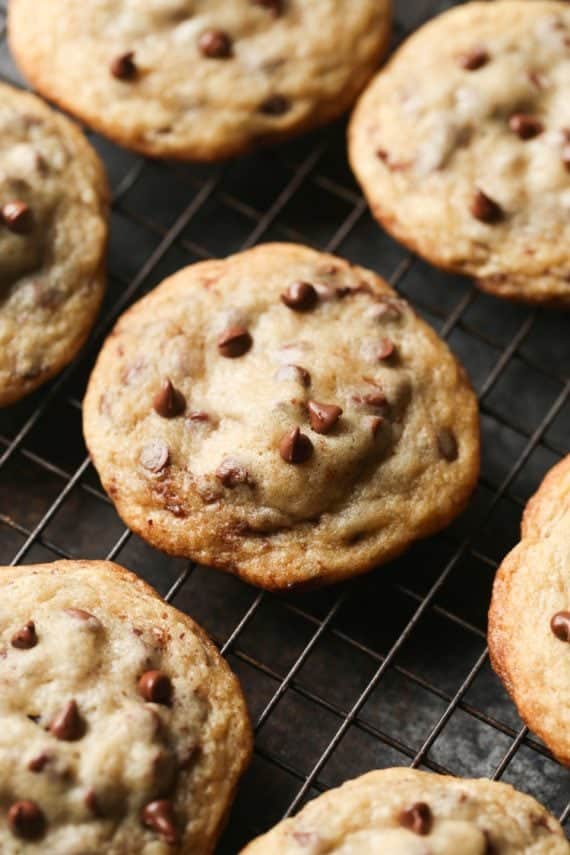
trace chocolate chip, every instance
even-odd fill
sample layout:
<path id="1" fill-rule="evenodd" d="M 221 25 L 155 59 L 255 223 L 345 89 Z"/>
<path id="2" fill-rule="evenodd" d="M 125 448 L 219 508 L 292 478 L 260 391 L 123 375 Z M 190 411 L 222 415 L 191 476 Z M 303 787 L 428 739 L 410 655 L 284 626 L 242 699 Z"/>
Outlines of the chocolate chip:
<path id="1" fill-rule="evenodd" d="M 248 330 L 240 326 L 234 325 L 222 332 L 218 338 L 218 349 L 221 355 L 227 358 L 236 358 L 240 357 L 249 351 L 252 346 L 253 342 L 252 338 Z"/>
<path id="2" fill-rule="evenodd" d="M 469 71 L 478 70 L 489 62 L 490 58 L 488 51 L 483 48 L 475 48 L 470 51 L 459 58 L 459 62 L 462 68 Z"/>
<path id="3" fill-rule="evenodd" d="M 273 13 L 275 17 L 279 16 L 283 10 L 283 0 L 252 0 L 253 4 L 264 8 Z"/>
<path id="4" fill-rule="evenodd" d="M 34 222 L 32 212 L 28 205 L 24 202 L 19 200 L 14 200 L 5 204 L 1 210 L 1 215 L 4 225 L 11 231 L 19 235 L 24 235 L 29 233 L 33 228 Z"/>
<path id="5" fill-rule="evenodd" d="M 387 338 L 383 338 L 376 352 L 377 360 L 382 361 L 389 359 L 393 355 L 395 350 L 395 346 L 391 339 Z"/>
<path id="6" fill-rule="evenodd" d="M 512 115 L 509 120 L 509 128 L 523 140 L 529 140 L 541 134 L 544 130 L 544 126 L 542 122 L 535 117 L 526 114 L 518 113 Z"/>
<path id="7" fill-rule="evenodd" d="M 28 621 L 25 625 L 12 636 L 11 641 L 12 646 L 19 649 L 28 649 L 32 648 L 37 644 L 38 640 L 35 628 L 35 625 L 33 621 Z"/>
<path id="8" fill-rule="evenodd" d="M 75 741 L 81 738 L 85 731 L 85 725 L 80 715 L 76 700 L 71 700 L 61 712 L 55 717 L 50 726 L 50 732 L 58 739 L 64 741 Z"/>
<path id="9" fill-rule="evenodd" d="M 170 845 L 175 845 L 178 841 L 178 836 L 174 822 L 174 813 L 172 803 L 167 800 L 157 800 L 148 804 L 143 808 L 142 815 L 142 821 L 145 826 L 155 831 Z"/>
<path id="10" fill-rule="evenodd" d="M 310 424 L 313 430 L 318 433 L 323 434 L 329 433 L 338 421 L 343 411 L 339 406 L 330 404 L 325 404 L 310 400 L 307 404 Z"/>
<path id="11" fill-rule="evenodd" d="M 186 401 L 182 393 L 174 387 L 170 379 L 166 378 L 163 382 L 160 389 L 155 395 L 153 399 L 153 407 L 157 414 L 164 418 L 174 418 L 182 414 L 186 407 Z"/>
<path id="12" fill-rule="evenodd" d="M 130 51 L 115 58 L 110 65 L 111 74 L 116 78 L 123 81 L 132 81 L 137 77 L 138 71 L 137 66 L 134 60 L 134 52 Z"/>
<path id="13" fill-rule="evenodd" d="M 169 677 L 161 671 L 156 670 L 152 670 L 144 673 L 140 678 L 138 682 L 138 689 L 140 694 L 146 701 L 165 705 L 169 705 L 172 699 L 173 689 L 172 683 Z"/>
<path id="14" fill-rule="evenodd" d="M 28 766 L 29 770 L 35 773 L 40 773 L 45 767 L 50 760 L 50 756 L 47 752 L 43 752 L 38 755 L 34 757 L 29 761 Z"/>
<path id="15" fill-rule="evenodd" d="M 485 850 L 484 855 L 497 855 L 497 849 L 494 844 L 491 837 L 490 832 L 484 829 L 483 833 L 485 840 Z"/>
<path id="16" fill-rule="evenodd" d="M 246 484 L 252 484 L 251 478 L 247 469 L 237 461 L 231 458 L 225 458 L 218 467 L 215 474 L 218 480 L 226 487 L 230 489 Z"/>
<path id="17" fill-rule="evenodd" d="M 286 291 L 281 294 L 281 300 L 286 306 L 294 311 L 302 312 L 312 310 L 318 302 L 318 294 L 314 286 L 309 283 L 301 281 L 298 281 L 291 284 Z"/>
<path id="18" fill-rule="evenodd" d="M 418 802 L 408 809 L 401 812 L 399 818 L 400 824 L 415 833 L 423 836 L 429 834 L 432 826 L 433 819 L 431 811 L 428 805 L 423 802 Z"/>
<path id="19" fill-rule="evenodd" d="M 290 381 L 297 382 L 306 388 L 309 388 L 311 384 L 311 375 L 307 370 L 300 366 L 293 364 L 288 364 L 280 367 L 275 373 L 274 378 L 278 381 Z"/>
<path id="20" fill-rule="evenodd" d="M 375 416 L 370 419 L 370 429 L 373 437 L 376 437 L 382 426 L 384 422 L 384 418 L 380 416 Z"/>
<path id="21" fill-rule="evenodd" d="M 437 444 L 440 455 L 449 462 L 452 462 L 456 460 L 458 456 L 458 445 L 456 437 L 453 431 L 447 428 L 444 428 L 439 431 L 437 438 Z"/>
<path id="22" fill-rule="evenodd" d="M 218 59 L 225 59 L 230 58 L 233 54 L 233 48 L 232 41 L 228 34 L 221 30 L 217 29 L 210 29 L 202 33 L 198 41 L 198 46 L 200 51 L 204 57 Z"/>
<path id="23" fill-rule="evenodd" d="M 93 789 L 89 789 L 85 795 L 84 802 L 86 807 L 93 815 L 98 817 L 102 816 L 101 808 L 95 792 Z"/>
<path id="24" fill-rule="evenodd" d="M 141 451 L 139 458 L 141 465 L 149 471 L 157 473 L 166 467 L 169 462 L 170 456 L 168 447 L 162 440 L 153 440 L 145 445 Z"/>
<path id="25" fill-rule="evenodd" d="M 570 642 L 570 611 L 560 611 L 553 616 L 550 623 L 552 633 L 560 640 L 566 642 Z"/>
<path id="26" fill-rule="evenodd" d="M 313 455 L 313 445 L 310 439 L 300 431 L 299 427 L 295 427 L 288 432 L 282 439 L 279 446 L 280 455 L 285 462 L 293 464 L 300 464 L 305 462 Z"/>
<path id="27" fill-rule="evenodd" d="M 291 105 L 289 100 L 286 96 L 279 94 L 274 94 L 265 99 L 259 106 L 259 112 L 265 115 L 274 116 L 279 116 L 283 115 L 289 111 Z"/>
<path id="28" fill-rule="evenodd" d="M 502 217 L 502 209 L 498 203 L 481 190 L 477 189 L 472 199 L 470 209 L 473 216 L 482 222 L 489 224 L 498 222 Z"/>
<path id="29" fill-rule="evenodd" d="M 44 815 L 40 808 L 35 802 L 28 800 L 21 800 L 12 804 L 8 812 L 8 822 L 11 829 L 14 834 L 19 837 L 28 840 L 35 840 L 39 838 L 44 834 L 46 823 Z"/>

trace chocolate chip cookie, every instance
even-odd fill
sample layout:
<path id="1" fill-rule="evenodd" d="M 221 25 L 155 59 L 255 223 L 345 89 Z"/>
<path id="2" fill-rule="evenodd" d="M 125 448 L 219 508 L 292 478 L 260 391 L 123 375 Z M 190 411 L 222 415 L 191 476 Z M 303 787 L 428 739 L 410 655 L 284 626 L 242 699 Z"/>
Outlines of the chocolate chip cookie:
<path id="1" fill-rule="evenodd" d="M 489 645 L 492 663 L 529 728 L 540 736 L 560 762 L 570 766 L 570 550 L 570 454 L 549 473 L 535 496 L 531 499 L 524 514 L 521 541 L 504 560 L 496 576 L 489 618 Z"/>
<path id="2" fill-rule="evenodd" d="M 9 11 L 10 44 L 19 65 L 39 91 L 119 143 L 148 155 L 207 161 L 242 153 L 259 144 L 282 140 L 336 118 L 349 108 L 374 72 L 387 44 L 390 31 L 390 0 L 202 0 L 99 0 L 79 3 L 75 0 L 11 0 Z"/>
<path id="3" fill-rule="evenodd" d="M 466 780 L 401 768 L 393 768 L 366 774 L 322 795 L 310 803 L 294 818 L 285 820 L 244 849 L 242 855 L 321 855 L 327 853 L 371 855 L 490 855 L 569 855 L 570 847 L 558 822 L 534 799 L 517 791 L 508 785 L 483 779 Z"/>
<path id="4" fill-rule="evenodd" d="M 268 244 L 226 259 L 198 263 L 178 272 L 123 315 L 104 346 L 90 380 L 84 407 L 84 430 L 91 456 L 104 486 L 128 526 L 158 548 L 233 572 L 264 588 L 285 588 L 299 583 L 330 582 L 368 570 L 400 553 L 410 543 L 441 528 L 461 511 L 476 482 L 479 462 L 478 408 L 465 373 L 436 334 L 376 275 L 333 256 L 292 244 Z"/>
<path id="5" fill-rule="evenodd" d="M 570 307 L 570 8 L 568 3 L 507 1 L 498 3 L 467 2 L 433 19 L 408 40 L 371 84 L 358 104 L 350 128 L 350 161 L 377 218 L 391 234 L 433 263 L 451 271 L 471 275 L 482 289 L 509 299 L 565 307 Z"/>
<path id="6" fill-rule="evenodd" d="M 103 167 L 94 151 L 73 123 L 50 109 L 37 98 L 0 83 L 0 407 L 12 403 L 38 387 L 71 361 L 86 338 L 101 303 L 105 282 L 103 265 L 107 231 L 107 185 Z"/>
<path id="7" fill-rule="evenodd" d="M 538 491 L 528 502 L 524 512 L 521 527 L 523 538 L 542 537 L 547 535 L 555 524 L 564 516 L 570 513 L 570 455 L 568 455 L 549 471 L 542 482 Z"/>
<path id="8" fill-rule="evenodd" d="M 51 564 L 0 569 L 2 645 L 0 660 L 0 774 L 2 779 L 0 849 L 7 855 L 27 852 L 92 855 L 165 855 L 169 853 L 211 853 L 229 807 L 236 783 L 249 757 L 251 737 L 247 714 L 237 681 L 201 629 L 185 615 L 165 604 L 152 588 L 118 565 L 92 561 L 59 561 Z"/>

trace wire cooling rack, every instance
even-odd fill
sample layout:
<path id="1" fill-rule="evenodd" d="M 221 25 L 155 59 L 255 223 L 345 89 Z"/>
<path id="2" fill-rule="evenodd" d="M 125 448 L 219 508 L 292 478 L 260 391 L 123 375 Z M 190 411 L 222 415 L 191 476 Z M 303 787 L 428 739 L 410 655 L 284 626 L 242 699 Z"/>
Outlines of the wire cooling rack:
<path id="1" fill-rule="evenodd" d="M 243 844 L 323 790 L 373 768 L 405 764 L 458 775 L 500 778 L 539 798 L 570 828 L 570 776 L 524 727 L 488 664 L 485 639 L 486 617 L 493 575 L 501 559 L 517 540 L 522 507 L 546 471 L 570 449 L 570 329 L 568 316 L 510 305 L 479 293 L 466 280 L 433 270 L 392 241 L 374 223 L 347 167 L 344 125 L 338 125 L 288 145 L 220 166 L 173 165 L 145 160 L 91 135 L 107 166 L 113 189 L 112 231 L 109 258 L 110 283 L 105 305 L 86 351 L 59 378 L 19 405 L 0 411 L 0 564 L 30 563 L 72 557 L 113 559 L 138 572 L 179 608 L 194 616 L 209 631 L 243 682 L 256 730 L 256 755 L 241 787 L 219 852 L 236 853 Z M 81 402 L 92 362 L 104 336 L 123 309 L 179 267 L 207 257 L 224 255 L 271 239 L 296 241 L 337 252 L 382 274 L 446 340 L 469 371 L 481 403 L 483 452 L 482 477 L 468 510 L 446 531 L 413 547 L 406 555 L 367 577 L 309 595 L 263 594 L 224 574 L 161 555 L 126 531 L 98 482 L 81 437 Z M 394 42 L 451 3 L 422 0 L 397 0 Z M 0 47 L 0 76 L 13 83 L 23 83 L 10 59 L 3 32 Z"/>

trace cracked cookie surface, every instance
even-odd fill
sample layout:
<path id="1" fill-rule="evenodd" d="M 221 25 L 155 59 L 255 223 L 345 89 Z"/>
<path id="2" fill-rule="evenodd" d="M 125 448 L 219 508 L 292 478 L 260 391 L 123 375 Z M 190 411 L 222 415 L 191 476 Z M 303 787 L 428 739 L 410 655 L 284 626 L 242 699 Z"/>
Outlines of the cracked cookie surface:
<path id="1" fill-rule="evenodd" d="M 103 266 L 107 232 L 107 184 L 102 164 L 82 134 L 69 120 L 53 111 L 37 98 L 7 85 L 0 84 L 0 405 L 12 403 L 35 389 L 55 374 L 73 358 L 85 339 L 94 320 L 103 296 L 105 281 Z"/>
<path id="2" fill-rule="evenodd" d="M 154 590 L 118 565 L 93 561 L 60 561 L 50 564 L 1 569 L 0 624 L 2 628 L 2 650 L 0 658 L 0 848 L 4 854 L 96 855 L 167 855 L 171 853 L 211 853 L 238 779 L 249 757 L 251 737 L 247 715 L 238 683 L 205 634 L 186 616 L 165 603 Z"/>
<path id="3" fill-rule="evenodd" d="M 377 219 L 394 236 L 433 263 L 448 270 L 471 275 L 482 289 L 506 298 L 570 308 L 570 6 L 561 2 L 505 2 L 497 3 L 468 2 L 437 17 L 411 36 L 369 86 L 357 105 L 350 127 L 350 160 Z"/>
<path id="4" fill-rule="evenodd" d="M 522 718 L 532 730 L 540 736 L 560 762 L 570 766 L 570 542 L 570 454 L 548 473 L 536 494 L 529 501 L 523 517 L 521 541 L 503 561 L 496 575 L 489 617 L 489 646 L 492 664 L 514 701 Z"/>
<path id="5" fill-rule="evenodd" d="M 559 824 L 538 802 L 508 785 L 483 779 L 466 780 L 401 768 L 393 768 L 366 774 L 313 800 L 293 818 L 286 820 L 242 850 L 244 855 L 371 855 L 376 852 L 385 855 L 511 855 L 569 855 L 570 847 Z"/>
<path id="6" fill-rule="evenodd" d="M 387 44 L 390 31 L 390 0 L 157 0 L 91 0 L 87 3 L 65 0 L 12 0 L 9 7 L 10 45 L 21 68 L 39 91 L 117 142 L 152 156 L 211 160 L 241 153 L 262 142 L 277 141 L 334 119 L 349 108 L 375 70 Z"/>
<path id="7" fill-rule="evenodd" d="M 333 581 L 361 572 L 398 554 L 414 540 L 441 528 L 462 510 L 479 474 L 478 404 L 463 371 L 446 346 L 378 276 L 336 257 L 293 244 L 267 244 L 229 258 L 192 265 L 170 278 L 123 315 L 104 346 L 90 380 L 84 407 L 84 430 L 90 452 L 104 486 L 127 524 L 156 547 L 231 571 L 264 588 L 282 588 L 301 583 Z"/>

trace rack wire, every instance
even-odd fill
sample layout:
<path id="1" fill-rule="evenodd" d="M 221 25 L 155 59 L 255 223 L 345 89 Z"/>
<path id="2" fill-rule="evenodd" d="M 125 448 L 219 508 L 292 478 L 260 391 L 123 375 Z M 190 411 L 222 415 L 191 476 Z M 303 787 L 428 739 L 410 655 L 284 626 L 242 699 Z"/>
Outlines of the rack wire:
<path id="1" fill-rule="evenodd" d="M 90 133 L 108 168 L 113 194 L 108 296 L 96 327 L 82 355 L 52 383 L 16 406 L 0 411 L 0 563 L 16 564 L 75 557 L 115 559 L 139 573 L 173 603 L 205 626 L 242 680 L 256 729 L 256 749 L 219 850 L 235 854 L 244 843 L 325 789 L 372 768 L 404 764 L 458 775 L 500 778 L 539 798 L 570 827 L 570 776 L 526 729 L 489 666 L 485 638 L 486 615 L 493 575 L 504 554 L 516 543 L 522 507 L 546 471 L 569 450 L 570 400 L 570 338 L 567 316 L 499 302 L 477 291 L 466 280 L 435 271 L 392 241 L 372 220 L 347 166 L 342 123 L 289 144 L 220 166 L 176 165 L 141 159 Z M 311 594 L 276 595 L 256 591 L 232 577 L 157 553 L 125 529 L 97 480 L 81 438 L 81 401 L 89 371 L 101 342 L 122 310 L 180 266 L 275 239 L 298 241 L 335 252 L 378 271 L 439 331 L 469 371 L 482 407 L 483 473 L 469 509 L 446 531 L 413 547 L 407 554 L 369 576 Z M 396 0 L 395 43 L 428 18 L 454 3 L 429 0 Z M 3 28 L 0 41 L 0 78 L 23 86 L 9 55 Z"/>

